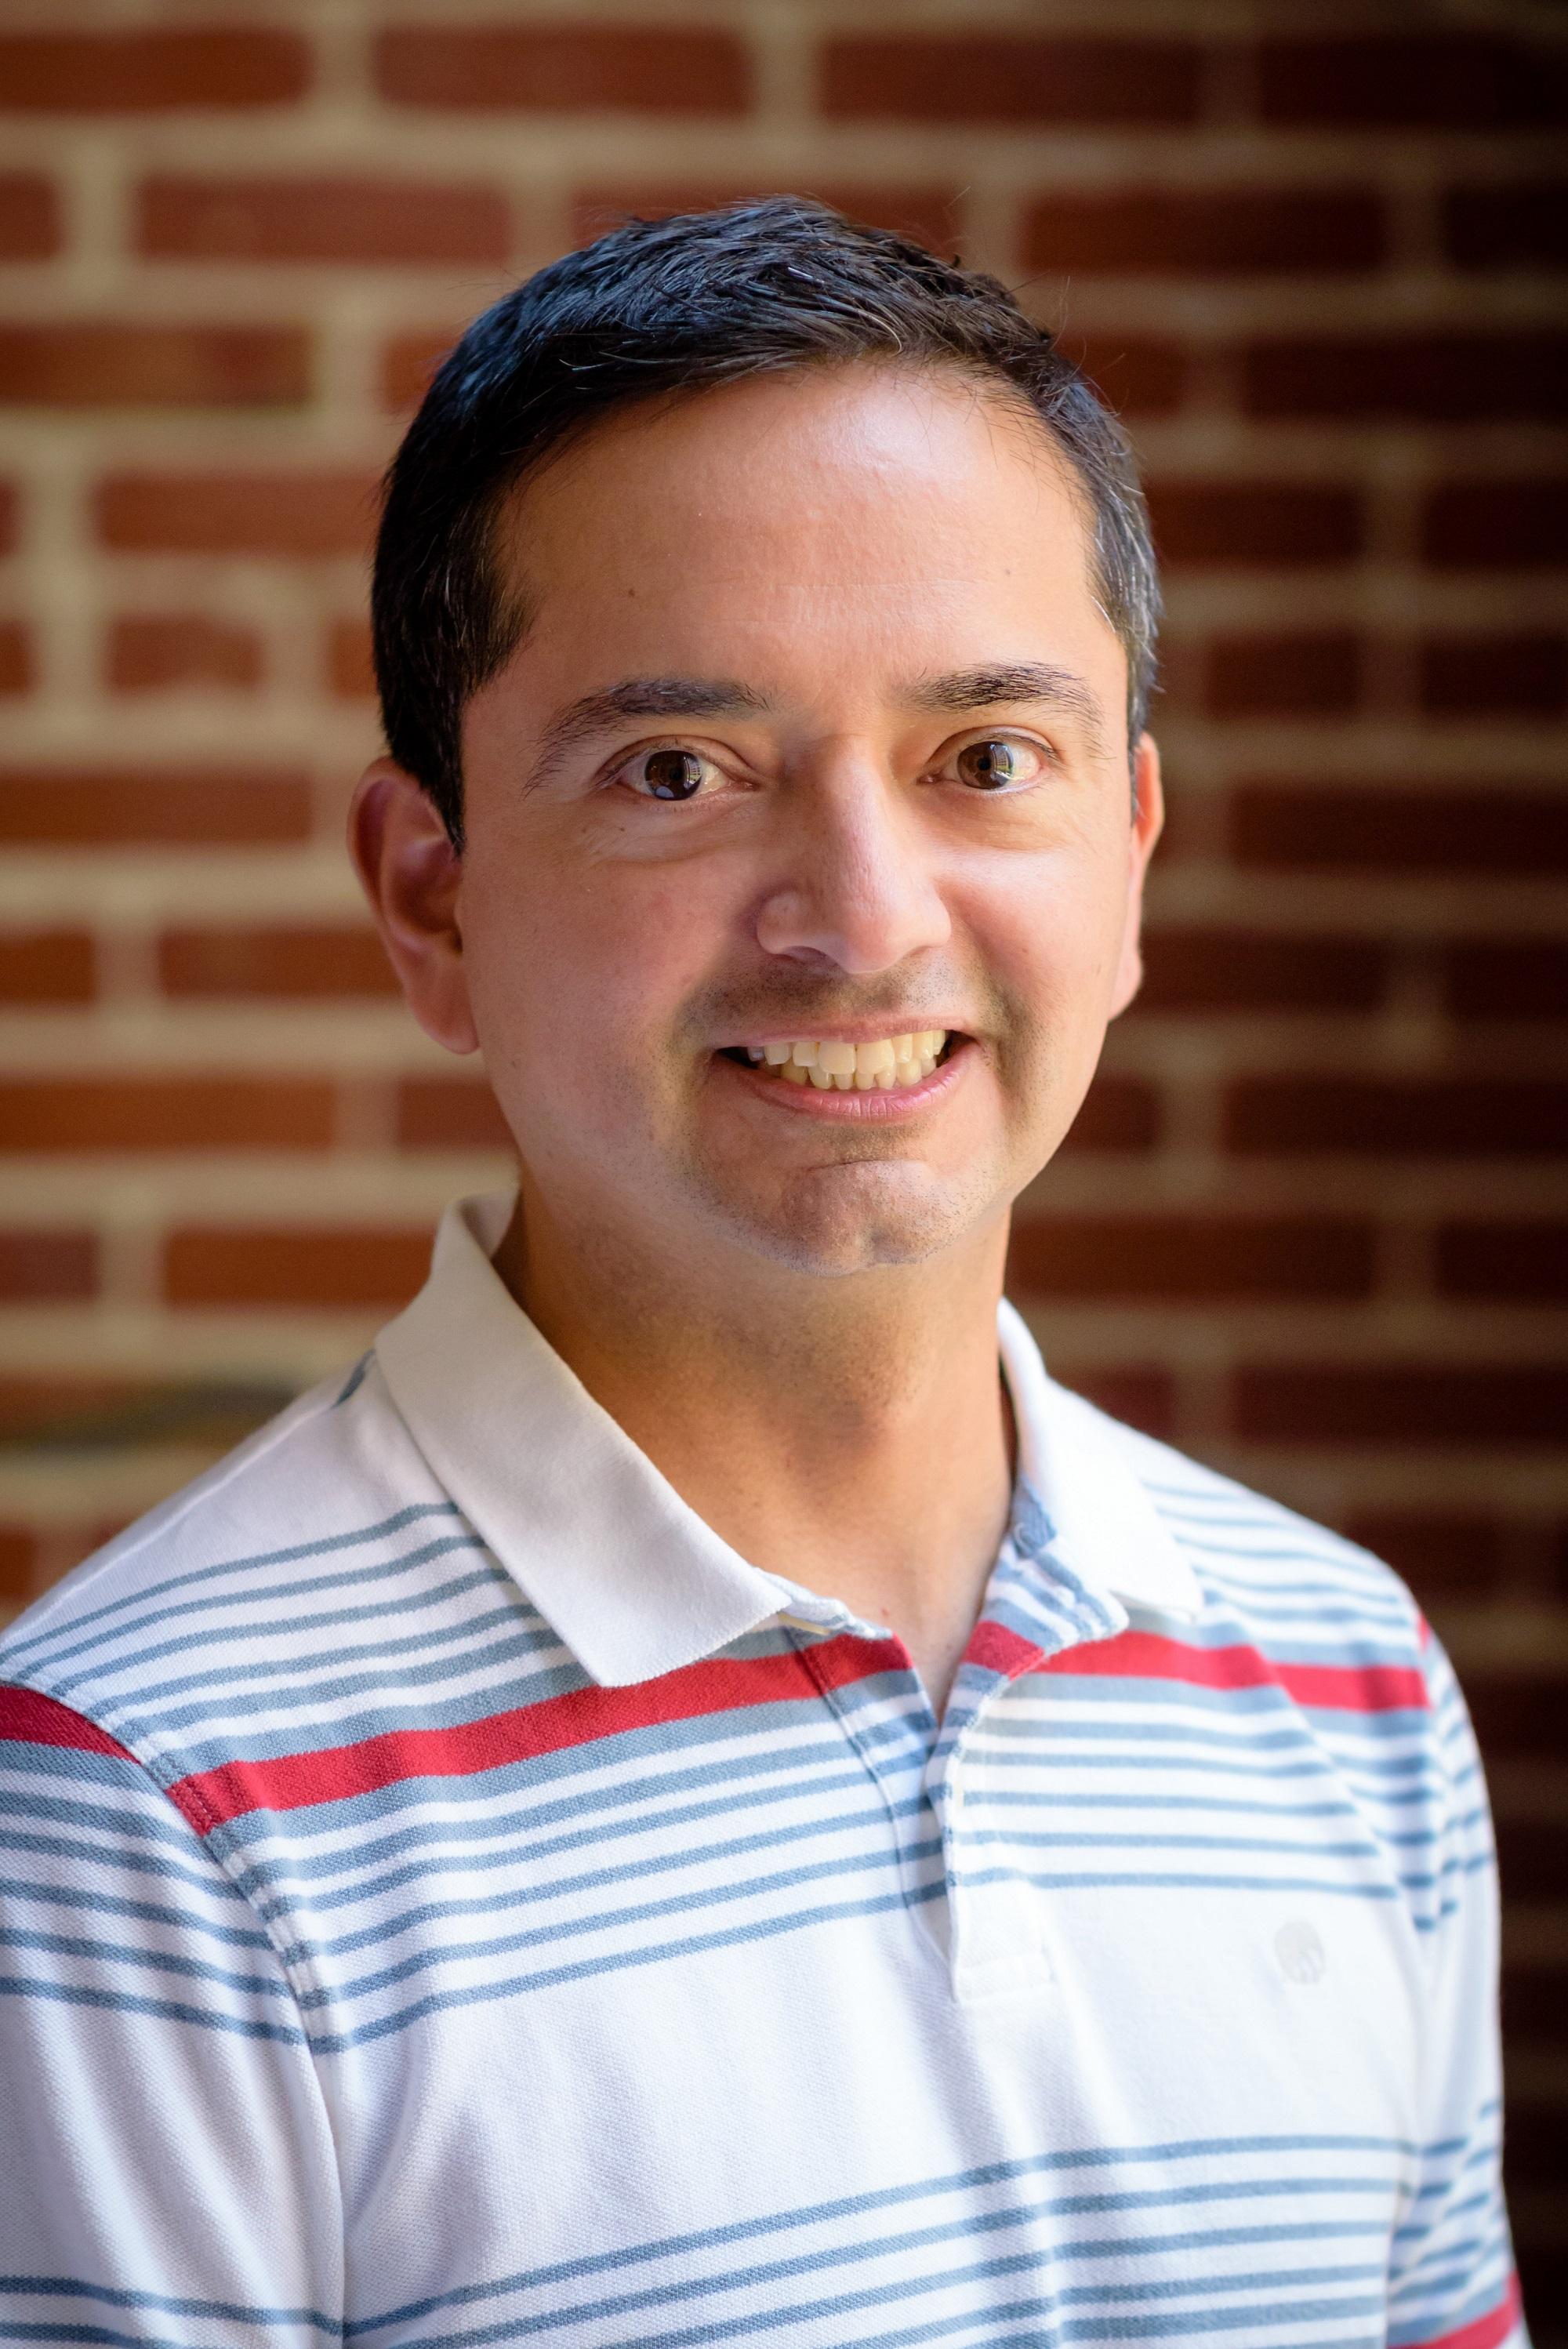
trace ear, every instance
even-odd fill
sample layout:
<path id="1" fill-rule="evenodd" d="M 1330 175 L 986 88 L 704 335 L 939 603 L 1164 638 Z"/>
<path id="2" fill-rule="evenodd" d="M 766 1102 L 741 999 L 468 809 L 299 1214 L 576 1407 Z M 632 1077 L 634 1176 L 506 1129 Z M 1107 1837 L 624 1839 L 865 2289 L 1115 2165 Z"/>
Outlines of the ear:
<path id="1" fill-rule="evenodd" d="M 1146 732 L 1140 738 L 1133 761 L 1135 804 L 1128 847 L 1128 864 L 1122 941 L 1109 1016 L 1119 1014 L 1133 999 L 1142 980 L 1140 937 L 1144 880 L 1149 860 L 1163 826 L 1164 816 L 1160 757 L 1154 740 Z"/>
<path id="2" fill-rule="evenodd" d="M 432 801 L 414 777 L 388 759 L 379 759 L 366 771 L 354 794 L 347 824 L 350 851 L 387 952 L 414 1016 L 428 1034 L 455 1054 L 476 1050 L 479 1041 L 469 1004 L 460 929 L 462 862 Z"/>

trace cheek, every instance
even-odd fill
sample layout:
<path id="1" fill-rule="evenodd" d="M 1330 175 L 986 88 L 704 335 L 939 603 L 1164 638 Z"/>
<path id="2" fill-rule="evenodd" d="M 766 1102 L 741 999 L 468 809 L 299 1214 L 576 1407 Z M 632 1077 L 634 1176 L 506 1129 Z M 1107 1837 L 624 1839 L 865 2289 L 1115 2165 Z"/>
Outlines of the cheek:
<path id="1" fill-rule="evenodd" d="M 1092 859 L 1071 854 L 1051 854 L 1026 861 L 1014 859 L 974 904 L 971 917 L 995 983 L 1012 999 L 1025 1029 L 1038 1025 L 1057 1040 L 1071 1028 L 1104 1024 L 1114 983 L 1124 917 L 1125 878 L 1109 858 Z"/>
<path id="2" fill-rule="evenodd" d="M 470 992 L 488 1051 L 499 1045 L 512 1066 L 522 1071 L 542 1052 L 552 1065 L 571 1068 L 579 1084 L 593 1066 L 606 1071 L 667 1051 L 670 1028 L 707 970 L 724 935 L 722 912 L 712 905 L 690 864 L 676 872 L 579 864 L 563 868 L 538 859 L 525 885 L 489 886 L 464 926 Z M 531 870 L 525 851 L 506 870 Z"/>

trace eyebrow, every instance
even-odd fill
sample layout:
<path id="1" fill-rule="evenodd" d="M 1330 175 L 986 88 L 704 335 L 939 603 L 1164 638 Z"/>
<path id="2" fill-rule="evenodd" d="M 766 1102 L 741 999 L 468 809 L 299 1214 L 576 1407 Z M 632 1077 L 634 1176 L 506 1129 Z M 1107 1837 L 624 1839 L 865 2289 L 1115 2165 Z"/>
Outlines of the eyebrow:
<path id="1" fill-rule="evenodd" d="M 573 747 L 608 732 L 625 721 L 704 719 L 769 714 L 776 707 L 768 696 L 738 680 L 657 676 L 633 678 L 583 697 L 558 714 L 546 728 L 529 779 L 530 791 L 545 781 Z M 1099 703 L 1083 680 L 1072 672 L 1048 663 L 1004 663 L 919 678 L 900 697 L 909 706 L 922 710 L 958 714 L 1008 703 L 1047 703 L 1068 711 L 1081 721 L 1092 748 L 1100 748 L 1102 734 Z"/>
<path id="2" fill-rule="evenodd" d="M 774 707 L 766 696 L 739 681 L 663 676 L 634 678 L 581 698 L 557 715 L 544 731 L 530 780 L 530 789 L 545 780 L 573 747 L 633 719 L 700 719 L 765 714 Z"/>
<path id="3" fill-rule="evenodd" d="M 923 710 L 961 713 L 1002 704 L 1032 702 L 1052 705 L 1078 719 L 1093 750 L 1103 745 L 1102 712 L 1098 698 L 1080 677 L 1050 663 L 1005 663 L 917 679 L 904 697 L 912 706 Z"/>

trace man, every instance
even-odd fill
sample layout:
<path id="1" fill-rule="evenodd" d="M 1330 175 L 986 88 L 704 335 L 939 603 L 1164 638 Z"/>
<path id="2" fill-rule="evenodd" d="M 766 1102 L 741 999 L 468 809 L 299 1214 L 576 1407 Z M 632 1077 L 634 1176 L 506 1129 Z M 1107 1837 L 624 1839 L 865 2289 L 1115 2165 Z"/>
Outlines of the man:
<path id="1" fill-rule="evenodd" d="M 354 853 L 415 1017 L 455 1053 L 480 1049 L 520 1156 L 518 1194 L 449 1213 L 427 1288 L 354 1372 L 317 1391 L 23 1617 L 3 1655 L 11 1816 L 3 2263 L 14 2339 L 238 2344 L 690 2344 L 1522 2343 L 1500 2189 L 1494 1885 L 1484 1789 L 1454 1678 L 1401 1584 L 1368 1556 L 1107 1419 L 1054 1384 L 1000 1288 L 1012 1202 L 1057 1148 L 1137 978 L 1140 887 L 1161 822 L 1159 759 L 1144 727 L 1157 595 L 1141 501 L 1119 429 L 999 286 L 810 205 L 782 201 L 621 231 L 539 275 L 478 321 L 441 370 L 390 474 L 374 603 L 387 743 L 356 800 Z"/>

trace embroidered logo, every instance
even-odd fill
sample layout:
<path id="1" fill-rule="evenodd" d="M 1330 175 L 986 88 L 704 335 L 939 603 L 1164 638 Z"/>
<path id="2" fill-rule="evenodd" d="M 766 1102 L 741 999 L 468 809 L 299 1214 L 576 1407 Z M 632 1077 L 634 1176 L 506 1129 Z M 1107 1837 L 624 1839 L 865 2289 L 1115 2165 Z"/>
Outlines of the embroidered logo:
<path id="1" fill-rule="evenodd" d="M 1278 1930 L 1274 1940 L 1274 1951 L 1282 1971 L 1289 1980 L 1300 1983 L 1315 1983 L 1324 1975 L 1327 1965 L 1326 1951 L 1312 1922 L 1299 1919 L 1288 1921 Z"/>

